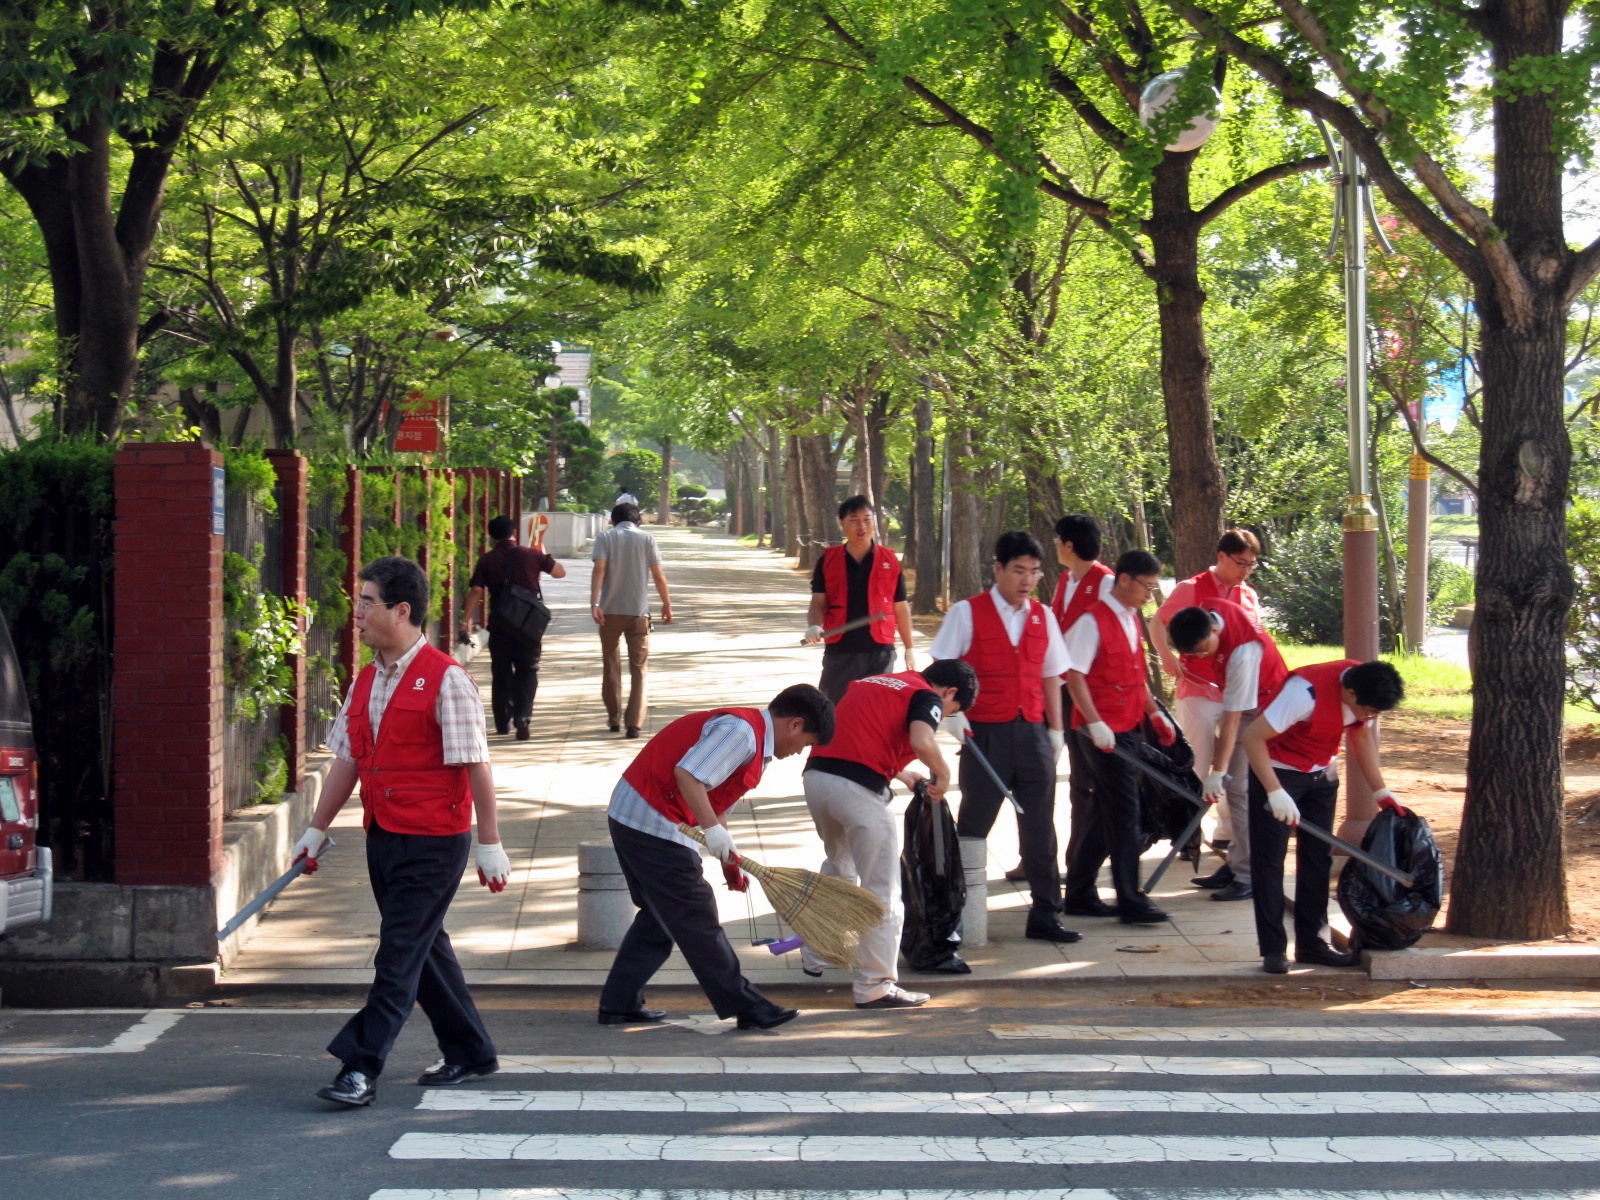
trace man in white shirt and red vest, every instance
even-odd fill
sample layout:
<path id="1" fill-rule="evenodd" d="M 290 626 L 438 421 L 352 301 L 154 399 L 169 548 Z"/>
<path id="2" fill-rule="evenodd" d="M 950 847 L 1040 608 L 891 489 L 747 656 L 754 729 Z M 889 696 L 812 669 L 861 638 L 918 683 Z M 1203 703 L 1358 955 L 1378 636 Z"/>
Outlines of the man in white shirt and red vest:
<path id="1" fill-rule="evenodd" d="M 1166 674 L 1177 679 L 1176 719 L 1193 750 L 1197 763 L 1212 761 L 1216 732 L 1224 714 L 1223 681 L 1215 661 L 1181 661 L 1171 646 L 1166 627 L 1178 611 L 1220 600 L 1236 604 L 1261 628 L 1259 597 L 1246 580 L 1259 564 L 1260 542 L 1251 531 L 1237 527 L 1226 531 L 1219 541 L 1215 565 L 1178 583 L 1160 607 L 1149 633 Z M 1228 805 L 1219 810 L 1213 844 L 1226 851 L 1226 863 L 1211 875 L 1192 880 L 1196 886 L 1220 891 L 1220 900 L 1241 900 L 1250 897 L 1249 824 L 1243 791 L 1228 791 Z"/>
<path id="2" fill-rule="evenodd" d="M 1343 739 L 1350 759 L 1371 787 L 1378 806 L 1406 812 L 1382 780 L 1374 728 L 1377 715 L 1392 709 L 1404 698 L 1403 682 L 1392 664 L 1339 660 L 1299 668 L 1293 672 L 1242 736 L 1251 769 L 1250 812 L 1256 930 L 1265 972 L 1282 975 L 1288 968 L 1284 915 L 1283 873 L 1289 835 L 1302 819 L 1331 830 L 1336 807 L 1338 779 L 1334 764 Z M 1296 835 L 1295 961 L 1334 966 L 1354 966 L 1357 956 L 1335 950 L 1321 936 L 1328 909 L 1331 850 L 1326 842 Z"/>
<path id="3" fill-rule="evenodd" d="M 1227 600 L 1212 600 L 1179 611 L 1172 616 L 1166 632 L 1170 647 L 1178 652 L 1184 675 L 1212 674 L 1221 681 L 1221 716 L 1216 726 L 1209 760 L 1196 757 L 1195 772 L 1203 779 L 1205 800 L 1214 804 L 1226 796 L 1228 810 L 1237 820 L 1234 830 L 1248 830 L 1248 764 L 1240 734 L 1258 714 L 1260 705 L 1278 692 L 1289 671 L 1272 637 L 1261 627 L 1258 616 Z M 1246 864 L 1225 887 L 1211 891 L 1213 901 L 1247 900 L 1252 894 L 1251 872 Z M 1238 854 L 1248 853 L 1249 838 L 1235 835 L 1229 848 L 1229 862 Z"/>
<path id="4" fill-rule="evenodd" d="M 293 850 L 312 872 L 327 829 L 360 783 L 369 877 L 381 918 L 373 981 L 364 1007 L 347 1022 L 327 1048 L 343 1064 L 333 1083 L 317 1092 L 320 1098 L 352 1108 L 371 1104 L 388 1055 L 415 1003 L 427 1014 L 444 1059 L 417 1080 L 425 1086 L 448 1086 L 493 1073 L 498 1067 L 496 1050 L 475 1007 L 442 923 L 467 864 L 474 812 L 479 833 L 476 860 L 480 882 L 496 893 L 505 888 L 511 865 L 500 843 L 482 700 L 472 679 L 456 661 L 428 644 L 424 632 L 430 586 L 423 568 L 407 558 L 385 557 L 364 566 L 354 615 L 361 639 L 375 655 L 354 681 L 327 741 L 334 760 L 310 825 Z"/>
<path id="5" fill-rule="evenodd" d="M 1094 764 L 1093 796 L 1098 821 L 1106 839 L 1120 922 L 1145 925 L 1169 920 L 1168 914 L 1154 906 L 1140 889 L 1137 869 L 1141 850 L 1138 780 L 1133 767 L 1115 752 L 1137 753 L 1147 718 L 1161 744 L 1170 744 L 1176 736 L 1147 687 L 1139 611 L 1159 585 L 1160 562 L 1146 550 L 1129 550 L 1117 559 L 1112 587 L 1067 631 L 1066 644 L 1070 665 L 1065 681 L 1074 706 L 1073 736 L 1087 740 L 1086 755 Z"/>
<path id="6" fill-rule="evenodd" d="M 891 549 L 875 542 L 875 520 L 870 500 L 858 495 L 841 502 L 837 514 L 845 542 L 826 549 L 813 570 L 806 642 L 820 641 L 824 632 L 877 613 L 871 624 L 826 638 L 819 687 L 835 705 L 842 699 L 847 686 L 855 680 L 892 671 L 894 663 L 894 643 L 897 632 L 905 652 L 905 670 L 913 670 L 913 631 L 902 567 Z"/>
<path id="7" fill-rule="evenodd" d="M 1097 823 L 1093 800 L 1093 766 L 1080 739 L 1068 737 L 1066 747 L 1069 764 L 1070 827 L 1065 859 L 1064 912 L 1070 916 L 1115 916 L 1117 909 L 1098 898 L 1097 875 L 1109 854 L 1105 838 Z M 1083 514 L 1067 514 L 1056 523 L 1056 554 L 1063 571 L 1059 577 L 1051 607 L 1063 636 L 1115 582 L 1111 569 L 1097 560 L 1101 544 L 1101 530 L 1094 518 Z M 1070 728 L 1071 702 L 1067 695 L 1065 728 Z"/>
<path id="8" fill-rule="evenodd" d="M 970 742 L 986 758 L 1023 810 L 1018 816 L 1019 847 L 1032 901 L 1024 932 L 1030 938 L 1061 943 L 1077 942 L 1081 935 L 1060 925 L 1061 890 L 1054 819 L 1056 768 L 1064 741 L 1060 678 L 1068 663 L 1059 628 L 1047 607 L 1031 597 L 1042 575 L 1042 546 L 1029 532 L 1013 530 L 998 538 L 993 566 L 994 587 L 952 606 L 929 650 L 935 660 L 962 658 L 976 670 L 979 696 L 966 715 Z M 1005 796 L 972 754 L 962 751 L 959 773 L 962 799 L 956 821 L 959 836 L 987 838 Z"/>
<path id="9" fill-rule="evenodd" d="M 871 676 L 850 684 L 836 710 L 835 735 L 828 744 L 811 750 L 803 776 L 807 806 L 824 845 L 823 873 L 856 882 L 885 902 L 885 920 L 861 936 L 853 984 L 855 1006 L 865 1009 L 910 1008 L 927 1003 L 928 994 L 899 988 L 897 967 L 904 916 L 900 894 L 900 847 L 895 818 L 890 808 L 891 779 L 912 787 L 922 778 L 906 770 L 914 759 L 928 767 L 928 793 L 942 801 L 952 775 L 934 736 L 943 717 L 969 708 L 978 692 L 977 676 L 970 665 L 958 659 L 935 661 L 924 671 Z M 820 976 L 824 964 L 802 951 L 802 969 L 809 975 Z"/>
<path id="10" fill-rule="evenodd" d="M 766 708 L 732 708 L 694 713 L 675 720 L 654 736 L 627 768 L 613 791 L 608 811 L 608 827 L 632 899 L 640 911 L 624 937 L 599 999 L 599 1024 L 608 1025 L 657 1022 L 667 1014 L 647 1006 L 643 990 L 677 945 L 719 1017 L 736 1017 L 739 1029 L 770 1029 L 793 1018 L 798 1012 L 775 1005 L 742 975 L 736 954 L 721 927 L 715 895 L 703 876 L 700 844 L 679 830 L 679 823 L 697 826 L 705 833 L 705 851 L 723 862 L 725 882 L 734 890 L 746 890 L 749 881 L 732 861 L 737 850 L 722 815 L 760 781 L 767 762 L 831 740 L 834 729 L 833 705 L 814 686 L 794 685 L 781 691 Z"/>

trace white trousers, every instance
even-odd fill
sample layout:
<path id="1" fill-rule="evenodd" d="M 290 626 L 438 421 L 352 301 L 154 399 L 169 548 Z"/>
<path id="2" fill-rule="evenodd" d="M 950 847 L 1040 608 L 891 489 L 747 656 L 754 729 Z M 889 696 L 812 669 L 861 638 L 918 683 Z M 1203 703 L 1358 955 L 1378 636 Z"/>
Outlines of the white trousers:
<path id="1" fill-rule="evenodd" d="M 1237 882 L 1248 885 L 1251 881 L 1248 804 L 1249 765 L 1243 742 L 1243 733 L 1254 717 L 1246 712 L 1242 717 L 1233 752 L 1227 765 L 1226 805 L 1231 829 L 1226 858 Z M 1223 714 L 1223 701 L 1189 697 L 1177 700 L 1177 720 L 1195 755 L 1195 771 L 1203 783 L 1211 767 L 1217 727 Z"/>
<path id="2" fill-rule="evenodd" d="M 862 935 L 853 986 L 855 1002 L 868 1003 L 889 994 L 897 979 L 897 968 L 904 915 L 900 895 L 900 850 L 895 818 L 890 808 L 888 791 L 875 792 L 845 778 L 815 769 L 803 773 L 805 801 L 826 850 L 821 873 L 855 882 L 884 901 L 886 915 L 882 923 Z M 826 965 L 802 950 L 802 962 L 809 969 L 819 969 Z"/>

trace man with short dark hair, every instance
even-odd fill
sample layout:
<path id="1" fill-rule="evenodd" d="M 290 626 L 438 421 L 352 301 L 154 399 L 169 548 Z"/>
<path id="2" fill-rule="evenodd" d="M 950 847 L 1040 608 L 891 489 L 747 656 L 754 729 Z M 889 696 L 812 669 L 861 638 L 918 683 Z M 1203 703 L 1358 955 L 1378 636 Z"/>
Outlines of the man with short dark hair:
<path id="1" fill-rule="evenodd" d="M 638 504 L 624 501 L 611 510 L 613 528 L 598 535 L 592 551 L 591 614 L 599 629 L 602 651 L 602 695 L 609 732 L 625 729 L 627 738 L 638 738 L 647 710 L 646 676 L 651 625 L 647 582 L 653 580 L 661 602 L 661 623 L 673 623 L 672 607 L 656 539 L 641 529 Z M 625 712 L 621 696 L 621 661 L 620 642 L 627 643 L 630 683 Z"/>
<path id="2" fill-rule="evenodd" d="M 343 1064 L 333 1083 L 316 1094 L 347 1108 L 370 1105 L 388 1055 L 415 1004 L 427 1014 L 444 1059 L 418 1078 L 425 1086 L 448 1086 L 490 1074 L 499 1068 L 495 1049 L 472 1000 L 443 923 L 467 862 L 475 811 L 479 838 L 476 857 L 480 882 L 496 893 L 505 889 L 511 864 L 499 840 L 496 803 L 480 694 L 470 676 L 454 659 L 429 645 L 423 632 L 428 606 L 428 579 L 419 565 L 408 559 L 386 556 L 363 567 L 355 623 L 374 660 L 354 680 L 327 742 L 334 759 L 311 822 L 291 854 L 313 872 L 327 829 L 360 783 L 369 877 L 381 919 L 373 982 L 363 1008 L 347 1022 L 327 1048 Z"/>
<path id="3" fill-rule="evenodd" d="M 495 599 L 503 588 L 518 586 L 541 599 L 540 573 L 559 579 L 566 576 L 565 566 L 541 549 L 516 544 L 515 524 L 503 514 L 489 521 L 487 531 L 495 546 L 479 558 L 469 580 L 469 592 L 462 620 L 462 633 L 469 636 L 481 611 L 489 628 L 489 650 L 491 661 L 491 706 L 496 732 L 505 736 L 514 722 L 517 741 L 529 739 L 531 712 L 536 694 L 543 637 L 498 627 L 493 615 Z"/>
<path id="4" fill-rule="evenodd" d="M 1095 765 L 1093 792 L 1096 815 L 1108 847 L 1119 921 L 1132 924 L 1150 924 L 1169 920 L 1168 914 L 1153 905 L 1139 887 L 1138 864 L 1141 851 L 1139 791 L 1134 768 L 1117 751 L 1136 756 L 1144 738 L 1143 725 L 1148 720 L 1162 744 L 1171 744 L 1176 736 L 1147 687 L 1139 611 L 1159 586 L 1160 562 L 1146 550 L 1128 550 L 1116 562 L 1113 585 L 1090 610 L 1077 619 L 1065 637 L 1070 666 L 1065 676 L 1074 707 L 1073 732 L 1092 746 L 1089 756 Z"/>
<path id="5" fill-rule="evenodd" d="M 1332 767 L 1344 740 L 1349 760 L 1371 788 L 1378 806 L 1406 813 L 1382 778 L 1373 723 L 1380 713 L 1392 710 L 1404 697 L 1404 684 L 1393 665 L 1379 661 L 1339 660 L 1302 667 L 1291 673 L 1242 737 L 1251 769 L 1249 792 L 1255 922 L 1264 971 L 1280 975 L 1288 971 L 1284 915 L 1283 874 L 1289 836 L 1303 818 L 1329 831 L 1337 808 L 1338 777 Z M 1327 918 L 1332 857 L 1328 843 L 1296 834 L 1295 961 L 1340 967 L 1357 964 L 1357 956 L 1334 949 L 1320 935 Z"/>
<path id="6" fill-rule="evenodd" d="M 738 1029 L 770 1029 L 795 1017 L 798 1011 L 775 1005 L 744 977 L 719 919 L 715 897 L 702 872 L 701 844 L 679 830 L 679 823 L 697 826 L 705 833 L 704 852 L 721 860 L 728 887 L 743 892 L 749 882 L 735 863 L 736 847 L 722 815 L 759 782 L 768 762 L 829 741 L 834 733 L 834 707 L 815 686 L 800 684 L 782 690 L 765 709 L 733 708 L 693 713 L 671 722 L 645 745 L 617 782 L 608 809 L 608 826 L 631 897 L 639 911 L 622 942 L 599 998 L 599 1024 L 657 1023 L 667 1014 L 646 1006 L 644 988 L 677 946 L 720 1018 L 737 1017 Z"/>
<path id="7" fill-rule="evenodd" d="M 835 735 L 828 745 L 812 749 L 803 776 L 806 803 L 824 845 L 823 873 L 857 882 L 885 903 L 884 921 L 861 935 L 852 989 L 857 1008 L 915 1008 L 929 1000 L 928 994 L 899 988 L 897 971 L 903 915 L 900 899 L 900 848 L 895 819 L 889 807 L 891 779 L 912 787 L 922 778 L 906 770 L 915 758 L 928 767 L 928 794 L 941 801 L 952 777 L 934 734 L 943 718 L 971 706 L 979 690 L 976 672 L 962 659 L 934 661 L 925 671 L 870 676 L 849 684 L 837 708 Z M 807 974 L 820 976 L 824 963 L 802 950 L 802 966 Z"/>
<path id="8" fill-rule="evenodd" d="M 1081 935 L 1060 925 L 1061 891 L 1054 817 L 1056 766 L 1063 744 L 1061 676 L 1069 664 L 1060 629 L 1047 608 L 1031 596 L 1042 576 L 1042 546 L 1029 532 L 1013 530 L 998 538 L 992 568 L 994 587 L 952 606 L 929 650 L 935 660 L 962 658 L 975 669 L 980 687 L 977 700 L 966 716 L 969 741 L 987 760 L 1023 809 L 1018 818 L 1019 846 L 1031 900 L 1024 936 L 1059 943 L 1077 942 Z M 959 769 L 962 798 L 956 826 L 961 837 L 988 837 L 1005 796 L 972 755 L 963 751 Z"/>
<path id="9" fill-rule="evenodd" d="M 819 687 L 836 705 L 852 681 L 892 671 L 894 663 L 893 645 L 897 631 L 905 651 L 905 670 L 914 670 L 912 622 L 901 564 L 891 549 L 875 542 L 875 518 L 870 500 L 859 494 L 840 503 L 837 515 L 845 542 L 827 548 L 813 569 L 806 641 L 814 644 L 826 631 L 875 614 L 871 624 L 826 638 Z"/>

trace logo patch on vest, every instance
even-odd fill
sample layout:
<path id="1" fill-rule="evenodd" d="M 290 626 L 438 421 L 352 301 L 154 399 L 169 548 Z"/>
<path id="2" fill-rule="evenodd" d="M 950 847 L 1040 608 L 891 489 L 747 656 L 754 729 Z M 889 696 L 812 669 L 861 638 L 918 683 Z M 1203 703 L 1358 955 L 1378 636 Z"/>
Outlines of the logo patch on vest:
<path id="1" fill-rule="evenodd" d="M 413 690 L 418 691 L 426 690 L 427 682 L 422 676 L 415 679 L 413 686 Z"/>

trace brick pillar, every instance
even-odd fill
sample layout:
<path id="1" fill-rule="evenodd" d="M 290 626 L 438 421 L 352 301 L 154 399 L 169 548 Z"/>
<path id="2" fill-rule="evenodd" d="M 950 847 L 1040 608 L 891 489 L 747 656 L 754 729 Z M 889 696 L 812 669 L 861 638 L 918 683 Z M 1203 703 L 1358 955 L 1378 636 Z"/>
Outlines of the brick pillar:
<path id="1" fill-rule="evenodd" d="M 480 467 L 477 471 L 480 483 L 479 500 L 478 545 L 476 553 L 480 555 L 487 552 L 491 547 L 487 532 L 487 525 L 491 517 L 491 502 L 492 470 Z"/>
<path id="2" fill-rule="evenodd" d="M 520 532 L 521 526 L 520 520 L 523 506 L 523 497 L 522 476 L 514 475 L 511 482 L 511 510 L 509 514 Z"/>
<path id="3" fill-rule="evenodd" d="M 470 553 L 476 543 L 475 535 L 477 504 L 476 471 L 468 467 L 461 472 L 466 482 L 465 507 L 465 524 L 462 535 L 464 544 Z"/>
<path id="4" fill-rule="evenodd" d="M 360 668 L 360 640 L 354 617 L 353 605 L 360 588 L 359 572 L 362 566 L 362 473 L 359 467 L 346 466 L 346 495 L 341 515 L 340 546 L 346 560 L 343 583 L 346 595 L 353 608 L 340 633 L 338 653 L 346 687 L 355 678 Z"/>
<path id="5" fill-rule="evenodd" d="M 422 504 L 414 519 L 422 535 L 416 560 L 421 568 L 425 578 L 431 579 L 431 551 L 430 542 L 432 522 L 431 493 L 431 479 L 432 473 L 428 467 L 415 468 L 413 472 L 421 483 Z M 426 629 L 428 615 L 424 614 L 423 628 Z M 443 608 L 441 608 L 441 629 L 443 626 Z"/>
<path id="6" fill-rule="evenodd" d="M 453 651 L 458 627 L 456 585 L 455 513 L 456 509 L 455 474 L 454 470 L 444 469 L 441 474 L 448 492 L 443 517 L 445 527 L 443 553 L 445 557 L 440 625 L 437 642 L 438 648 L 449 654 Z"/>
<path id="7" fill-rule="evenodd" d="M 301 615 L 298 623 L 301 636 L 305 635 L 305 608 L 307 600 L 308 512 L 308 463 L 298 450 L 274 449 L 265 452 L 277 475 L 283 558 L 283 596 L 298 605 Z M 292 678 L 292 701 L 281 709 L 281 730 L 287 741 L 288 791 L 298 791 L 304 778 L 307 730 L 306 664 L 304 655 L 292 655 L 287 658 Z"/>
<path id="8" fill-rule="evenodd" d="M 400 526 L 403 514 L 403 472 L 397 468 L 393 473 L 394 498 L 392 511 L 391 544 L 392 548 L 391 553 L 398 556 L 402 553 L 402 547 L 400 543 Z"/>
<path id="9" fill-rule="evenodd" d="M 117 452 L 115 462 L 114 673 L 112 699 L 117 883 L 208 887 L 221 864 L 223 804 L 223 679 L 222 538 L 214 523 L 214 505 L 220 508 L 222 457 L 206 446 L 187 444 L 133 444 Z"/>

